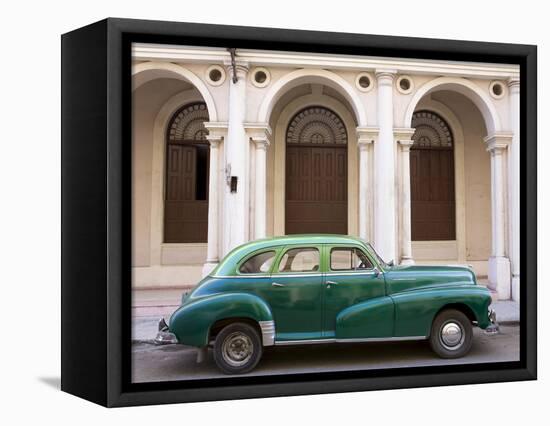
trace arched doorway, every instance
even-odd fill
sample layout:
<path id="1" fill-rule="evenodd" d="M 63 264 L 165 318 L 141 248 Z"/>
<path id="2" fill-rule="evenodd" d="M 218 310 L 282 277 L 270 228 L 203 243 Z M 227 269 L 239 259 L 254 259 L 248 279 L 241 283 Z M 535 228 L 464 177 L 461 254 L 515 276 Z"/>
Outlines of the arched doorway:
<path id="1" fill-rule="evenodd" d="M 164 200 L 164 243 L 203 243 L 207 241 L 208 213 L 209 144 L 206 138 L 207 132 L 203 124 L 209 120 L 208 111 L 204 103 L 196 103 L 182 107 L 174 114 L 168 125 L 166 137 L 165 195 Z"/>
<path id="2" fill-rule="evenodd" d="M 412 119 L 412 126 L 415 130 L 413 137 L 414 142 L 410 152 L 411 194 L 411 232 L 413 241 L 443 241 L 456 240 L 454 146 L 453 135 L 448 125 L 442 117 L 432 111 L 422 110 L 414 113 Z"/>
<path id="3" fill-rule="evenodd" d="M 327 108 L 320 106 L 313 106 L 301 110 L 291 119 L 286 132 L 286 179 L 285 202 L 285 234 L 310 233 L 326 233 L 347 234 L 347 209 L 348 205 L 347 182 L 347 132 L 345 126 L 339 116 Z"/>

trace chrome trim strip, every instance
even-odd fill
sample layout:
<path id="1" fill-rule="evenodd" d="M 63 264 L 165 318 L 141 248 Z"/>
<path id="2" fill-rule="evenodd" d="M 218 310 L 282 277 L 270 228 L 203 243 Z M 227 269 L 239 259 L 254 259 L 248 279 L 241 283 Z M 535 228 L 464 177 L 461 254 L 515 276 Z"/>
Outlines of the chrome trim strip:
<path id="1" fill-rule="evenodd" d="M 308 340 L 302 340 L 280 341 L 275 341 L 275 345 L 279 346 L 279 345 L 283 346 L 288 345 L 298 345 L 313 344 L 334 343 L 336 342 L 336 339 L 312 339 Z"/>
<path id="2" fill-rule="evenodd" d="M 275 273 L 271 274 L 271 278 L 283 278 L 288 277 L 288 278 L 309 277 L 321 277 L 325 274 L 321 273 L 312 273 L 305 272 L 301 273 L 291 274 L 279 273 Z"/>
<path id="3" fill-rule="evenodd" d="M 275 325 L 274 321 L 259 321 L 259 324 L 262 332 L 262 336 L 263 346 L 273 346 L 275 343 Z"/>
<path id="4" fill-rule="evenodd" d="M 355 343 L 378 342 L 407 341 L 412 341 L 425 340 L 429 337 L 425 336 L 405 336 L 403 337 L 397 337 L 375 338 L 360 338 L 338 339 L 330 338 L 332 339 L 319 339 L 303 340 L 281 341 L 275 341 L 275 345 L 281 346 L 292 345 L 318 344 L 331 343 Z"/>
<path id="5" fill-rule="evenodd" d="M 310 277 L 321 277 L 325 275 L 322 273 L 311 274 L 311 273 L 304 272 L 299 274 L 280 274 L 276 273 L 269 275 L 271 274 L 251 275 L 253 274 L 247 275 L 244 274 L 240 275 L 231 276 L 219 275 L 210 275 L 211 278 L 235 279 L 252 278 L 282 278 L 289 277 L 287 278 Z"/>
<path id="6" fill-rule="evenodd" d="M 371 269 L 363 271 L 352 271 L 332 272 L 328 272 L 324 275 L 329 276 L 352 275 L 364 275 L 366 276 L 375 275 L 375 271 Z"/>
<path id="7" fill-rule="evenodd" d="M 210 275 L 211 278 L 235 279 L 250 278 L 268 278 L 271 276 L 268 274 L 251 274 L 249 275 L 234 275 L 230 276 L 222 275 Z"/>

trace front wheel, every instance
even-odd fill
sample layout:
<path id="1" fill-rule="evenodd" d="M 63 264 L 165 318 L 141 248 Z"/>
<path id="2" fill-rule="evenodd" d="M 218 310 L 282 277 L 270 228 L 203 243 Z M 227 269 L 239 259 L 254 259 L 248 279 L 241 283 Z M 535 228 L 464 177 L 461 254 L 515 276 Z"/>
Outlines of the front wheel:
<path id="1" fill-rule="evenodd" d="M 457 310 L 452 309 L 448 309 L 437 315 L 432 325 L 430 337 L 430 345 L 433 351 L 439 356 L 443 358 L 458 358 L 467 354 L 471 348 L 473 337 L 472 324 L 465 314 Z"/>
<path id="2" fill-rule="evenodd" d="M 254 327 L 246 323 L 234 323 L 228 325 L 221 330 L 216 337 L 214 344 L 214 359 L 219 369 L 226 374 L 243 374 L 252 370 L 258 363 L 262 355 L 262 345 L 259 333 Z"/>

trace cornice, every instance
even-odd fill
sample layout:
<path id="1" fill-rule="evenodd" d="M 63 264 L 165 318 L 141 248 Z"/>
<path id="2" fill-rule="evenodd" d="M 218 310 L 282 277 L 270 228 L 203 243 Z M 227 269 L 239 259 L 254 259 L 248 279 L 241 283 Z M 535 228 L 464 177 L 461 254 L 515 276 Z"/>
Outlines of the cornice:
<path id="1" fill-rule="evenodd" d="M 319 67 L 327 69 L 341 69 L 361 71 L 391 70 L 401 74 L 412 74 L 443 75 L 472 78 L 491 79 L 519 79 L 519 66 L 511 64 L 502 64 L 414 59 L 393 58 L 345 55 L 284 52 L 263 50 L 237 49 L 237 59 L 252 66 L 306 68 Z M 133 59 L 137 61 L 158 61 L 218 64 L 223 65 L 230 61 L 230 55 L 225 48 L 211 48 L 188 46 L 179 46 L 148 44 L 134 44 L 132 48 Z"/>

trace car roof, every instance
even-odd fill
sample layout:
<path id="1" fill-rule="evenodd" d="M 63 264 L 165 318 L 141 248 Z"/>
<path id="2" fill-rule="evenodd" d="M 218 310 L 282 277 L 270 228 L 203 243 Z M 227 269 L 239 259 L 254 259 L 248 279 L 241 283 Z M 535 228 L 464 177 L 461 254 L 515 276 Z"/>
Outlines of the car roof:
<path id="1" fill-rule="evenodd" d="M 289 245 L 316 244 L 357 244 L 364 245 L 368 242 L 357 237 L 348 235 L 326 234 L 295 234 L 293 235 L 279 236 L 260 239 L 248 242 L 237 247 L 230 252 L 211 273 L 212 276 L 218 276 L 231 275 L 234 273 L 235 265 L 245 256 L 252 252 L 266 248 L 277 247 Z"/>

